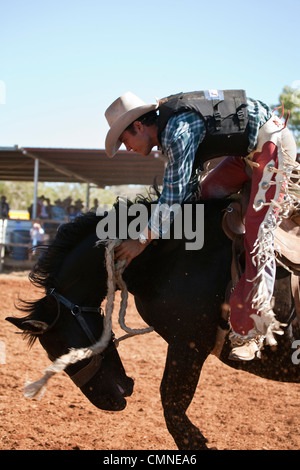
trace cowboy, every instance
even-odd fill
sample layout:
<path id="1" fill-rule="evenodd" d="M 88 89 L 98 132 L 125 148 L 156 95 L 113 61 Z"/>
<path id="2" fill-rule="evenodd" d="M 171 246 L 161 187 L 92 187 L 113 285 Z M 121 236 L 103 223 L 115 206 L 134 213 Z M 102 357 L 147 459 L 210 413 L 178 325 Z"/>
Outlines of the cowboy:
<path id="1" fill-rule="evenodd" d="M 162 220 L 169 215 L 164 208 L 191 200 L 201 189 L 201 198 L 224 197 L 239 191 L 245 182 L 251 182 L 251 195 L 245 218 L 245 272 L 230 296 L 232 349 L 230 358 L 237 360 L 251 360 L 259 356 L 264 343 L 271 345 L 277 344 L 274 333 L 282 333 L 271 306 L 276 271 L 273 247 L 273 232 L 279 219 L 278 214 L 290 209 L 295 204 L 289 190 L 291 171 L 295 173 L 296 145 L 291 133 L 283 122 L 263 102 L 248 98 L 243 90 L 209 90 L 192 93 L 182 93 L 165 98 L 154 104 L 146 104 L 131 92 L 127 92 L 111 104 L 105 113 L 110 128 L 106 137 L 105 147 L 108 157 L 113 157 L 123 142 L 128 151 L 132 150 L 147 157 L 155 145 L 160 148 L 167 161 L 161 194 L 157 206 L 146 227 L 136 240 L 130 239 L 123 241 L 115 251 L 116 260 L 126 260 L 127 264 L 144 250 L 152 240 L 162 236 L 162 228 L 156 213 L 160 211 Z M 199 184 L 196 170 L 207 160 L 220 156 L 227 157 Z"/>

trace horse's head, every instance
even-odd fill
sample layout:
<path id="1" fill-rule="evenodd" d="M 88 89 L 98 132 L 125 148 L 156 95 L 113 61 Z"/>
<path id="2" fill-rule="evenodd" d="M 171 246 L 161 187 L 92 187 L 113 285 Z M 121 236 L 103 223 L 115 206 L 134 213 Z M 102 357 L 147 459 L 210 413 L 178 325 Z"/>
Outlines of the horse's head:
<path id="1" fill-rule="evenodd" d="M 10 317 L 6 319 L 23 331 L 32 344 L 37 337 L 52 361 L 68 353 L 71 349 L 85 348 L 96 342 L 101 337 L 103 329 L 103 319 L 100 306 L 106 294 L 107 275 L 104 263 L 104 247 L 95 247 L 96 236 L 93 230 L 81 241 L 75 241 L 75 247 L 70 245 L 67 255 L 62 258 L 62 250 L 56 249 L 63 244 L 58 244 L 59 236 L 53 246 L 48 248 L 31 275 L 32 282 L 46 289 L 46 296 L 35 302 L 24 302 L 20 310 L 27 312 L 27 316 L 22 318 Z M 93 404 L 100 409 L 112 411 L 123 410 L 126 406 L 125 397 L 131 395 L 133 388 L 133 380 L 127 376 L 116 348 L 112 332 L 109 344 L 102 353 L 67 366 L 65 371 Z M 59 261 L 56 257 L 60 257 L 59 269 L 55 268 L 54 264 Z"/>

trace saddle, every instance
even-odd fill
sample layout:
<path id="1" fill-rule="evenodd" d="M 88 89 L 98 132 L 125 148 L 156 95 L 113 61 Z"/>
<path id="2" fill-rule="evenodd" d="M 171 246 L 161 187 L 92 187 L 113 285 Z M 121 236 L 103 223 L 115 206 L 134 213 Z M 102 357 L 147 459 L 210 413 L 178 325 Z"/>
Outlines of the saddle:
<path id="1" fill-rule="evenodd" d="M 288 218 L 283 219 L 274 232 L 274 246 L 277 262 L 292 271 L 296 275 L 300 276 L 300 213 L 294 213 Z M 243 238 L 245 233 L 244 212 L 242 202 L 237 201 L 230 204 L 225 211 L 222 223 L 222 227 L 228 238 L 235 242 L 237 238 Z"/>
<path id="2" fill-rule="evenodd" d="M 230 328 L 229 320 L 230 314 L 229 298 L 232 291 L 232 287 L 237 284 L 243 272 L 244 239 L 245 231 L 245 215 L 249 200 L 249 186 L 246 184 L 241 193 L 241 199 L 231 202 L 229 206 L 225 210 L 222 222 L 222 227 L 225 234 L 232 242 L 231 282 L 228 287 L 225 295 L 226 299 L 221 309 L 221 315 L 218 327 L 214 349 L 210 353 L 220 358 L 226 336 Z M 277 263 L 286 268 L 291 274 L 291 290 L 294 302 L 296 317 L 292 322 L 293 330 L 297 331 L 300 330 L 300 288 L 299 284 L 300 276 L 300 213 L 293 213 L 289 218 L 283 220 L 274 232 L 274 244 L 276 259 Z"/>
<path id="3" fill-rule="evenodd" d="M 300 325 L 300 289 L 299 285 L 300 273 L 300 212 L 295 212 L 288 218 L 283 219 L 274 232 L 274 246 L 277 263 L 287 269 L 291 274 L 291 288 L 297 317 L 298 325 Z M 232 277 L 232 285 L 236 285 L 242 274 L 242 269 L 239 261 L 242 255 L 244 248 L 243 240 L 245 232 L 244 216 L 246 211 L 245 201 L 242 196 L 241 201 L 235 201 L 230 204 L 225 211 L 223 218 L 222 225 L 223 230 L 228 238 L 232 240 L 232 250 L 233 254 L 231 271 Z"/>

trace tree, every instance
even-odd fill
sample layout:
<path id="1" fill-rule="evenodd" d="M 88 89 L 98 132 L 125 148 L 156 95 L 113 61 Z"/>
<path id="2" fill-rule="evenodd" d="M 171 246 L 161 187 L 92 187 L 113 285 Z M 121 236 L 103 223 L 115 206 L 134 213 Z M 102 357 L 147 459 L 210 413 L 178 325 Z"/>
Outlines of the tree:
<path id="1" fill-rule="evenodd" d="M 300 146 L 300 81 L 295 81 L 292 87 L 288 86 L 285 86 L 279 98 L 280 103 L 276 106 L 281 106 L 282 103 L 284 107 L 284 118 L 286 118 L 289 110 L 290 114 L 288 124 L 290 129 L 293 133 L 299 150 Z M 281 114 L 281 110 L 278 110 L 278 113 Z"/>

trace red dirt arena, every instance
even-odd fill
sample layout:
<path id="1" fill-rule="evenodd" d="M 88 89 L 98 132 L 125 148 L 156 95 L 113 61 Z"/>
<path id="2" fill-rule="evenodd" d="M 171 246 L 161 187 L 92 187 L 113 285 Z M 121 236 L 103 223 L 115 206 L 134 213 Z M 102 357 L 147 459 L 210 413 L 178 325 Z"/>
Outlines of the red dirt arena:
<path id="1" fill-rule="evenodd" d="M 128 375 L 135 379 L 134 395 L 127 398 L 127 407 L 121 412 L 107 412 L 96 409 L 65 374 L 58 374 L 49 381 L 46 392 L 41 399 L 27 399 L 22 395 L 25 382 L 39 379 L 50 362 L 38 341 L 30 349 L 12 324 L 5 321 L 5 317 L 19 314 L 14 305 L 19 296 L 30 301 L 41 294 L 29 283 L 26 272 L 15 272 L 8 274 L 0 274 L 1 295 L 0 344 L 2 351 L 0 365 L 0 450 L 177 450 L 175 445 L 165 426 L 159 391 L 166 355 L 166 344 L 156 333 L 130 338 L 120 344 L 119 352 Z M 187 414 L 208 440 L 208 446 L 223 450 L 298 450 L 300 446 L 299 384 L 276 383 L 252 376 L 246 372 L 236 371 L 224 365 L 211 355 L 204 366 L 194 399 Z M 140 328 L 145 326 L 135 309 L 133 300 L 130 296 L 126 319 L 127 324 L 133 328 Z M 123 334 L 117 323 L 118 295 L 115 302 L 114 329 L 117 337 Z"/>

